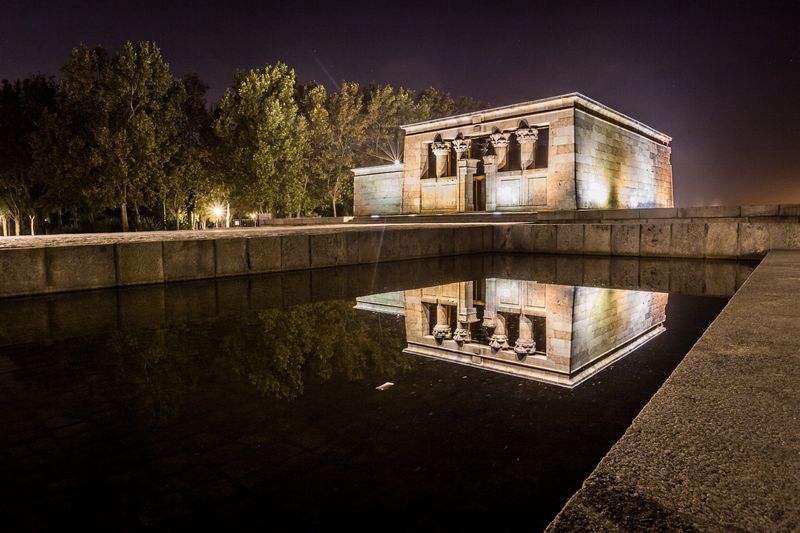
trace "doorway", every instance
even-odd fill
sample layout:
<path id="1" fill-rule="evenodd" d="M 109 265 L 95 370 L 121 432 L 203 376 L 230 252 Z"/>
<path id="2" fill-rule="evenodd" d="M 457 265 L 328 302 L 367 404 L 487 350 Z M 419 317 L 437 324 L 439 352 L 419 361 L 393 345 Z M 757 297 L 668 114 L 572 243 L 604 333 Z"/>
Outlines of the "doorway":
<path id="1" fill-rule="evenodd" d="M 473 178 L 473 211 L 486 211 L 486 179 L 485 175 L 475 175 Z"/>

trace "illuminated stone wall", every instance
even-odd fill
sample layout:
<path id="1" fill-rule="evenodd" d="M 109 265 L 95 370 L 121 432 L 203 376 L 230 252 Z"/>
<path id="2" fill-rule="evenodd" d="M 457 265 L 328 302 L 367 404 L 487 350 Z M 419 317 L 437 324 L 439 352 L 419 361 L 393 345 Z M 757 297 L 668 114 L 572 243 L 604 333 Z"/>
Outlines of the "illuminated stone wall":
<path id="1" fill-rule="evenodd" d="M 669 137 L 635 120 L 577 93 L 402 126 L 405 132 L 402 177 L 399 187 L 394 181 L 388 186 L 377 176 L 369 176 L 376 186 L 355 199 L 355 214 L 406 213 L 451 213 L 477 211 L 534 211 L 672 206 L 672 180 Z M 355 169 L 357 188 L 368 190 L 364 169 Z M 534 156 L 546 145 L 547 163 L 534 162 Z M 486 150 L 475 150 L 480 143 Z"/>
<path id="2" fill-rule="evenodd" d="M 672 169 L 669 146 L 638 133 L 611 123 L 581 110 L 575 109 L 576 162 L 575 171 L 577 208 L 612 208 L 671 207 L 673 203 L 672 182 Z"/>
<path id="3" fill-rule="evenodd" d="M 491 134 L 493 130 L 515 131 L 524 120 L 531 127 L 549 127 L 549 163 L 547 168 L 521 171 L 506 171 L 484 165 L 488 189 L 493 179 L 495 184 L 495 202 L 491 200 L 492 191 L 487 189 L 487 210 L 525 210 L 535 206 L 551 209 L 572 209 L 576 207 L 574 189 L 574 141 L 573 110 L 562 110 L 523 114 L 508 118 L 491 120 L 491 115 L 478 113 L 468 124 L 460 124 L 450 127 L 445 122 L 442 129 L 406 134 L 404 146 L 404 160 L 402 213 L 450 212 L 469 212 L 473 208 L 466 200 L 466 181 L 463 176 L 451 175 L 436 177 L 430 176 L 428 148 L 437 136 L 448 140 L 462 136 L 467 139 Z M 545 194 L 537 196 L 534 185 L 536 178 L 545 182 Z"/>
<path id="4" fill-rule="evenodd" d="M 493 278 L 476 281 L 461 282 L 404 291 L 406 333 L 409 346 L 406 352 L 513 374 L 572 387 L 642 345 L 663 331 L 668 294 L 663 293 L 540 283 L 535 281 Z M 546 346 L 537 347 L 536 352 L 521 356 L 513 351 L 517 336 L 505 328 L 513 318 L 522 316 L 545 323 Z M 495 333 L 510 334 L 506 347 L 492 347 L 488 340 L 458 343 L 453 334 L 456 327 L 472 328 L 473 336 L 481 323 Z M 444 338 L 436 340 L 431 329 L 433 323 L 443 323 L 451 328 Z M 444 308 L 458 308 L 458 324 L 453 322 L 453 316 Z M 480 307 L 477 314 L 468 312 L 474 303 Z M 478 303 L 470 298 L 477 293 L 484 299 Z M 478 292 L 476 282 L 484 288 Z"/>
<path id="5" fill-rule="evenodd" d="M 572 338 L 570 370 L 574 371 L 612 350 L 616 350 L 625 344 L 639 337 L 650 329 L 664 322 L 668 294 L 664 293 L 585 287 L 576 287 L 573 307 Z"/>
<path id="6" fill-rule="evenodd" d="M 386 165 L 354 169 L 354 215 L 359 216 L 368 216 L 376 214 L 384 215 L 401 214 L 402 184 L 402 170 L 400 165 Z"/>

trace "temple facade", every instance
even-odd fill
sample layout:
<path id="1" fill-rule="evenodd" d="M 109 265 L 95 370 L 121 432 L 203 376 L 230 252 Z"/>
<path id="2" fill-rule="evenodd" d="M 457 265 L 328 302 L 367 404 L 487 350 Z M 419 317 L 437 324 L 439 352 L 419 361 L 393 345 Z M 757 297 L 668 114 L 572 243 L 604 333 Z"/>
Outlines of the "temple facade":
<path id="1" fill-rule="evenodd" d="M 405 133 L 402 160 L 392 164 L 354 169 L 354 212 L 356 216 L 441 213 L 664 207 L 673 207 L 670 137 L 582 95 L 574 93 L 566 95 L 402 126 Z"/>
<path id="2" fill-rule="evenodd" d="M 539 283 L 535 281 L 494 278 L 488 278 L 358 298 L 356 307 L 368 311 L 404 315 L 407 344 L 406 353 L 474 366 L 567 387 L 574 387 L 663 332 L 668 297 L 665 293 Z"/>

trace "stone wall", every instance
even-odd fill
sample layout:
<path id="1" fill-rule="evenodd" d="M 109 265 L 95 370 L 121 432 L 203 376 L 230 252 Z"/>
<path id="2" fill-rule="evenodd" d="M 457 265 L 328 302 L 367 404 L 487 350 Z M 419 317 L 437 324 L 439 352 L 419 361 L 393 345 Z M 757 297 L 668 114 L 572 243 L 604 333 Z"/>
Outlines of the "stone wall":
<path id="1" fill-rule="evenodd" d="M 634 340 L 666 320 L 667 293 L 635 291 L 589 287 L 576 287 L 573 307 L 572 354 L 570 371 L 574 372 L 596 359 Z"/>
<path id="2" fill-rule="evenodd" d="M 601 208 L 673 207 L 672 183 L 672 169 L 669 146 L 591 115 L 581 110 L 575 110 L 576 155 L 575 175 L 578 208 Z"/>
<path id="3" fill-rule="evenodd" d="M 502 205 L 495 204 L 497 210 L 523 210 L 537 206 L 541 209 L 541 199 L 536 199 L 535 188 L 528 180 L 546 178 L 546 209 L 575 209 L 574 164 L 575 138 L 574 133 L 573 108 L 527 114 L 504 119 L 483 122 L 406 135 L 404 143 L 404 155 L 402 213 L 449 212 L 465 211 L 463 205 L 459 208 L 459 196 L 462 192 L 459 188 L 456 176 L 421 178 L 428 170 L 428 146 L 439 134 L 444 139 L 455 139 L 459 134 L 466 138 L 491 134 L 494 128 L 511 131 L 519 127 L 522 121 L 533 127 L 550 127 L 548 168 L 515 172 L 504 172 L 499 177 L 496 171 L 487 169 L 487 210 L 495 210 L 491 206 L 491 186 L 499 187 L 506 192 L 503 197 L 517 199 Z"/>
<path id="4" fill-rule="evenodd" d="M 402 186 L 402 171 L 399 165 L 384 165 L 380 166 L 363 168 L 354 170 L 354 215 L 359 216 L 370 216 L 375 214 L 386 215 L 401 214 Z"/>

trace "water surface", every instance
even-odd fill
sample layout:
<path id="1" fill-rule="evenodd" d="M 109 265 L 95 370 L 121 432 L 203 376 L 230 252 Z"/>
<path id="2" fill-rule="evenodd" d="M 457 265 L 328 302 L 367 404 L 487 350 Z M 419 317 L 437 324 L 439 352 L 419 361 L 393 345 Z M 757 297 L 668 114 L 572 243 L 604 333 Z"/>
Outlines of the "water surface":
<path id="1" fill-rule="evenodd" d="M 208 529 L 318 530 L 335 526 L 397 530 L 440 530 L 502 528 L 525 522 L 531 530 L 542 529 L 570 497 L 718 313 L 752 267 L 737 264 L 676 262 L 607 264 L 607 275 L 592 260 L 497 256 L 435 260 L 11 300 L 0 301 L 0 463 L 5 521 L 10 529 Z M 513 350 L 522 335 L 537 345 L 525 355 Z M 498 350 L 490 345 L 500 320 L 506 341 Z M 472 339 L 462 344 L 453 339 L 454 331 L 465 324 Z M 433 327 L 448 324 L 450 332 L 435 338 Z"/>

